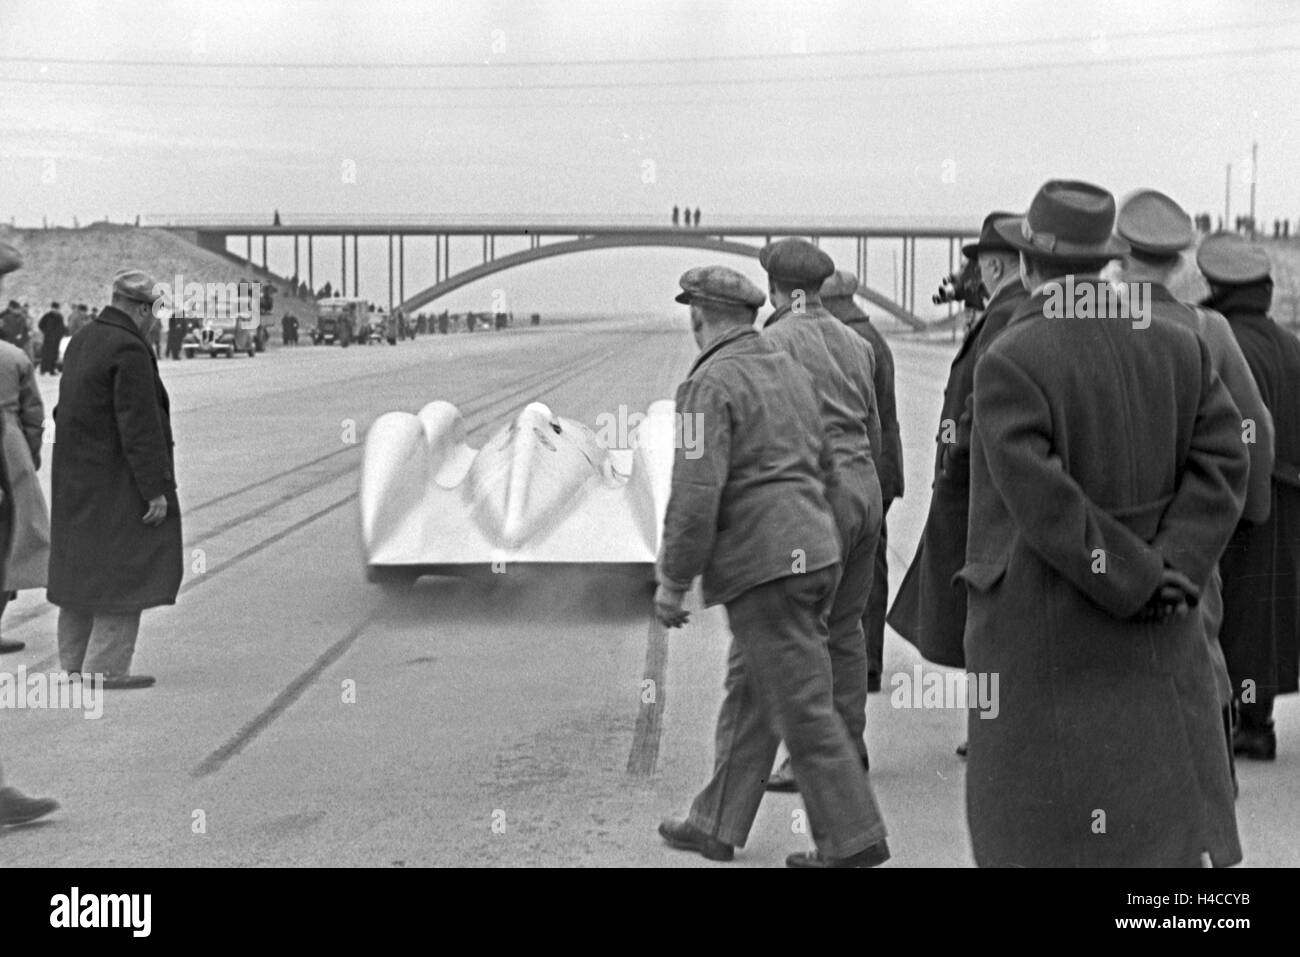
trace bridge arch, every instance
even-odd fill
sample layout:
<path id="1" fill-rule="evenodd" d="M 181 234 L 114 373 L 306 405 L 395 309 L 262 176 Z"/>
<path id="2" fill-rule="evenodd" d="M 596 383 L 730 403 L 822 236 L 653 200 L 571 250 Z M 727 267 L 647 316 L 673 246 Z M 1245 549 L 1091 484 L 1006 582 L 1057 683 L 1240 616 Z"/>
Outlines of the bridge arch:
<path id="1" fill-rule="evenodd" d="M 638 247 L 669 247 L 697 249 L 757 258 L 760 252 L 760 246 L 707 235 L 684 231 L 680 234 L 609 234 L 588 236 L 541 245 L 487 261 L 461 271 L 418 292 L 401 303 L 400 308 L 409 315 L 437 299 L 466 285 L 493 275 L 532 262 L 599 249 Z M 915 329 L 925 328 L 924 322 L 883 295 L 861 283 L 857 294 Z"/>

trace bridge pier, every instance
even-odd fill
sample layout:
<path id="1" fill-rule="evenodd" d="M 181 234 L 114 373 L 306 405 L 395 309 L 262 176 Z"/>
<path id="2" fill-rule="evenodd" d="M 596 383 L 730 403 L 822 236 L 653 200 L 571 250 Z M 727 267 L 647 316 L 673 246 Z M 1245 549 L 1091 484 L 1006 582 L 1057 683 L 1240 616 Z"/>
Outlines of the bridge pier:
<path id="1" fill-rule="evenodd" d="M 398 271 L 399 276 L 398 283 L 398 297 L 399 301 L 405 301 L 404 288 L 404 234 L 399 234 L 398 239 L 399 260 Z"/>
<path id="2" fill-rule="evenodd" d="M 313 236 L 308 233 L 307 251 L 308 273 L 308 284 L 310 293 L 314 298 L 315 292 L 313 262 Z"/>
<path id="3" fill-rule="evenodd" d="M 353 234 L 353 297 L 359 297 L 359 277 L 358 254 L 358 234 Z"/>
<path id="4" fill-rule="evenodd" d="M 341 285 L 339 295 L 346 296 L 347 276 L 347 253 L 346 234 L 340 234 L 341 248 Z"/>

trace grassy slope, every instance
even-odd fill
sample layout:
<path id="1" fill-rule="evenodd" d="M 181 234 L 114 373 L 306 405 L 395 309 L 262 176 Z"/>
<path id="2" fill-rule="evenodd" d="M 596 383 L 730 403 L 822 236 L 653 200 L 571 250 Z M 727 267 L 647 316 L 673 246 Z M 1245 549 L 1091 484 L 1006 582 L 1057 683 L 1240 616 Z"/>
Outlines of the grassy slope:
<path id="1" fill-rule="evenodd" d="M 59 302 L 66 316 L 71 303 L 84 302 L 90 307 L 107 305 L 113 276 L 120 270 L 135 267 L 147 271 L 160 282 L 173 283 L 178 273 L 188 282 L 235 282 L 246 280 L 273 283 L 277 288 L 274 311 L 266 320 L 274 341 L 279 339 L 280 318 L 286 311 L 297 315 L 304 326 L 314 325 L 315 304 L 283 293 L 289 283 L 256 267 L 250 268 L 203 249 L 165 230 L 106 224 L 97 224 L 81 229 L 14 229 L 0 226 L 0 241 L 12 244 L 21 251 L 25 263 L 21 269 L 5 277 L 2 298 L 26 300 L 34 317 L 39 317 L 53 300 Z"/>

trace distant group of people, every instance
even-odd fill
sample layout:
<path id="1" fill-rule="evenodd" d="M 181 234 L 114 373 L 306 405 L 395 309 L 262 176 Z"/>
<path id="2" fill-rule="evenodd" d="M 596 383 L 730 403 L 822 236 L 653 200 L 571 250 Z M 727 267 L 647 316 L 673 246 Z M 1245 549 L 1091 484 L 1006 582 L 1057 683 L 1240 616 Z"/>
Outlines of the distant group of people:
<path id="1" fill-rule="evenodd" d="M 0 337 L 25 352 L 34 362 L 38 362 L 40 374 L 57 375 L 62 341 L 78 332 L 98 314 L 98 308 L 91 310 L 84 304 L 75 304 L 65 319 L 58 302 L 52 302 L 49 310 L 33 325 L 31 314 L 25 305 L 11 298 L 0 316 Z"/>
<path id="2" fill-rule="evenodd" d="M 697 206 L 693 211 L 688 207 L 680 211 L 678 206 L 674 206 L 672 210 L 672 224 L 675 228 L 680 225 L 689 228 L 694 227 L 698 227 L 700 223 L 700 210 Z"/>
<path id="3" fill-rule="evenodd" d="M 1191 217 L 1163 193 L 1142 189 L 1120 204 L 1093 183 L 1052 180 L 1039 189 L 1025 215 L 991 213 L 966 255 L 976 261 L 989 301 L 953 359 L 940 413 L 929 516 L 887 621 L 933 663 L 963 669 L 967 694 L 940 706 L 967 708 L 966 810 L 974 857 L 980 866 L 1228 866 L 1243 859 L 1235 812 L 1235 758 L 1275 758 L 1274 700 L 1300 687 L 1300 339 L 1268 317 L 1273 286 L 1267 252 L 1235 232 L 1201 240 L 1194 260 L 1211 293 L 1202 304 L 1182 303 L 1171 288 L 1197 238 Z M 900 447 L 884 428 L 887 350 L 855 315 L 827 308 L 835 298 L 852 300 L 858 282 L 807 241 L 786 238 L 761 250 L 767 293 L 725 266 L 691 269 L 679 281 L 700 352 L 676 394 L 676 411 L 704 425 L 699 447 L 677 449 L 659 559 L 654 614 L 670 629 L 686 623 L 685 595 L 701 575 L 705 605 L 724 604 L 732 637 L 712 775 L 683 818 L 665 820 L 658 831 L 670 846 L 725 862 L 744 846 L 765 790 L 799 790 L 816 850 L 787 858 L 792 867 L 876 866 L 891 856 L 869 779 L 864 704 L 880 673 L 871 645 L 888 589 L 880 562 L 889 498 L 902 494 Z M 776 310 L 758 330 L 757 309 L 767 299 Z M 774 762 L 782 739 L 789 767 Z"/>

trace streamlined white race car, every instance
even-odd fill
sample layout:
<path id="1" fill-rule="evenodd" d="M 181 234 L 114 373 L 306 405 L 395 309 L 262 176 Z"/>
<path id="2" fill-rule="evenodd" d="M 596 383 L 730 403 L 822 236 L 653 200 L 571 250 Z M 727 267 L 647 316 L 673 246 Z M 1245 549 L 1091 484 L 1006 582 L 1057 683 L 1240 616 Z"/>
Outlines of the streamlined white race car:
<path id="1" fill-rule="evenodd" d="M 602 441 L 584 424 L 557 416 L 543 403 L 531 403 L 478 450 L 468 446 L 463 418 L 454 404 L 432 401 L 416 415 L 397 411 L 379 416 L 367 433 L 361 477 L 360 504 L 364 556 L 370 581 L 405 584 L 422 574 L 460 574 L 477 565 L 502 571 L 511 563 L 592 564 L 635 567 L 652 580 L 669 492 L 676 434 L 673 401 L 654 402 L 620 442 Z"/>

